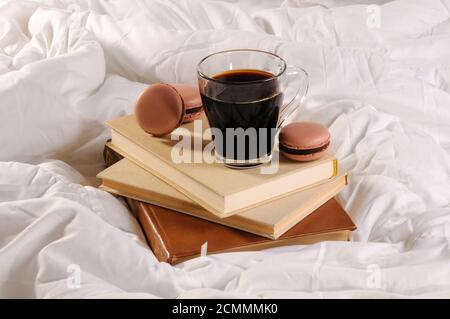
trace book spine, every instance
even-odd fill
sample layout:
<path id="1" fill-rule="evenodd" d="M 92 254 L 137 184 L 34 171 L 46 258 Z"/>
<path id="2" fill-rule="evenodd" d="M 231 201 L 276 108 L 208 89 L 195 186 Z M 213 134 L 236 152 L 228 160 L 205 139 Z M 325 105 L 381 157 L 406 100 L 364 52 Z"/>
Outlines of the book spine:
<path id="1" fill-rule="evenodd" d="M 105 168 L 107 168 L 113 165 L 123 159 L 124 157 L 115 151 L 106 144 L 105 145 L 103 152 L 103 158 L 105 166 Z M 133 216 L 138 216 L 139 202 L 137 200 L 126 197 L 119 196 L 123 198 L 131 212 L 135 215 Z M 110 139 L 106 142 L 110 142 L 111 140 Z"/>
<path id="2" fill-rule="evenodd" d="M 106 168 L 113 165 L 123 159 L 124 157 L 115 151 L 106 144 L 105 145 L 103 153 L 103 157 L 105 165 Z M 109 143 L 112 140 L 108 140 Z"/>
<path id="3" fill-rule="evenodd" d="M 136 217 L 141 227 L 144 231 L 147 243 L 152 250 L 157 259 L 162 262 L 172 263 L 172 259 L 168 250 L 166 249 L 163 238 L 161 236 L 161 231 L 154 222 L 155 219 L 151 211 L 148 211 L 149 205 L 134 199 L 126 197 L 122 197 L 127 204 L 130 210 Z M 124 157 L 115 151 L 107 145 L 104 146 L 103 157 L 106 168 L 111 166 L 123 159 Z"/>
<path id="4" fill-rule="evenodd" d="M 152 205 L 147 205 L 143 203 L 138 203 L 138 213 L 137 215 L 146 236 L 148 243 L 157 259 L 161 262 L 166 262 L 172 264 L 172 258 L 170 253 L 165 244 L 164 237 L 165 237 L 163 229 L 159 225 L 154 213 Z"/>

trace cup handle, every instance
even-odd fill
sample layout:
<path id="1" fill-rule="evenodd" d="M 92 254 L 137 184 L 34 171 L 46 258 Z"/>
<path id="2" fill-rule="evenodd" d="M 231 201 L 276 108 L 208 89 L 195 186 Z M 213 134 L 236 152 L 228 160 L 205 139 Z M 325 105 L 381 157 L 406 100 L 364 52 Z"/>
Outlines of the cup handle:
<path id="1" fill-rule="evenodd" d="M 294 77 L 298 83 L 298 88 L 296 93 L 292 99 L 287 103 L 283 106 L 280 112 L 280 119 L 278 129 L 280 129 L 287 118 L 292 115 L 295 110 L 297 110 L 300 105 L 304 100 L 307 94 L 309 87 L 309 77 L 307 72 L 302 68 L 295 66 L 288 66 L 286 72 L 286 81 L 290 82 Z"/>

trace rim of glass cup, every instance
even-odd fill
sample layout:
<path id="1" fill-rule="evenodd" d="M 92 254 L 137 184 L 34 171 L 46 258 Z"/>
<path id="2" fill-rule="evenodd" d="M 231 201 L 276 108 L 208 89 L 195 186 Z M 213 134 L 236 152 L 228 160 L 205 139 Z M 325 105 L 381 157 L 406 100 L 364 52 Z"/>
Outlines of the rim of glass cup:
<path id="1" fill-rule="evenodd" d="M 267 82 L 274 80 L 278 78 L 286 71 L 287 65 L 285 60 L 276 54 L 266 51 L 254 49 L 232 49 L 230 50 L 226 50 L 213 53 L 208 55 L 201 59 L 197 66 L 197 71 L 198 75 L 207 80 L 225 84 L 238 84 L 240 85 L 245 84 L 249 84 Z M 226 81 L 218 79 L 215 79 L 205 74 L 201 71 L 201 64 L 209 58 L 214 56 L 233 52 L 251 52 L 262 53 L 273 56 L 281 61 L 283 65 L 281 70 L 276 74 L 271 77 L 257 80 L 249 81 Z"/>

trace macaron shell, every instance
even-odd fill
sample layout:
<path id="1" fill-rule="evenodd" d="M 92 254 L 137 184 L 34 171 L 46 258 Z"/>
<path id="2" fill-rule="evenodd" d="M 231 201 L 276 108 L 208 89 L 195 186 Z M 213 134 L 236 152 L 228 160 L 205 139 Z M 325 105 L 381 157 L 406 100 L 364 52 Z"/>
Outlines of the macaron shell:
<path id="1" fill-rule="evenodd" d="M 279 139 L 282 144 L 287 147 L 300 150 L 317 148 L 321 147 L 325 145 L 329 142 L 330 138 L 330 134 L 327 128 L 318 123 L 310 122 L 295 122 L 287 125 L 281 130 Z"/>
<path id="2" fill-rule="evenodd" d="M 296 161 L 303 162 L 312 161 L 320 158 L 326 154 L 330 143 L 330 134 L 327 128 L 318 123 L 310 122 L 296 122 L 288 125 L 281 130 L 279 138 L 280 148 L 280 153 L 287 158 Z M 305 151 L 317 149 L 319 150 L 309 154 L 296 154 L 290 153 L 281 149 L 283 148 L 294 151 Z"/>
<path id="3" fill-rule="evenodd" d="M 173 86 L 176 89 L 182 98 L 185 106 L 186 112 L 184 116 L 183 123 L 191 122 L 199 118 L 203 112 L 202 103 L 200 92 L 197 86 L 185 84 L 174 83 L 169 85 Z M 193 109 L 201 107 L 201 108 L 198 112 L 190 113 L 189 110 Z"/>
<path id="4" fill-rule="evenodd" d="M 135 112 L 136 120 L 143 130 L 155 136 L 162 136 L 171 132 L 182 123 L 185 111 L 185 108 L 182 97 L 174 87 L 168 84 L 157 83 L 148 87 L 142 92 L 137 101 L 135 107 Z"/>
<path id="5" fill-rule="evenodd" d="M 182 98 L 184 102 L 187 109 L 201 106 L 202 102 L 200 92 L 197 86 L 190 85 L 186 84 L 174 83 L 172 83 L 168 85 L 170 85 L 174 88 L 175 88 Z"/>

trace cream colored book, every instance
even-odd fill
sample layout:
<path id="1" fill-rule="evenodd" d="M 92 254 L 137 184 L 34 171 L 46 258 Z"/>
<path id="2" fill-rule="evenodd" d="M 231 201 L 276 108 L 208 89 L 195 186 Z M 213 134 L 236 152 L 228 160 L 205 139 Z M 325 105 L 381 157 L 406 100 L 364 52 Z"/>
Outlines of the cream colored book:
<path id="1" fill-rule="evenodd" d="M 337 175 L 337 160 L 332 156 L 327 156 L 320 160 L 304 163 L 294 162 L 279 156 L 279 164 L 277 172 L 272 174 L 261 174 L 261 167 L 243 170 L 230 169 L 219 163 L 208 163 L 204 161 L 204 147 L 210 145 L 211 140 L 204 136 L 204 132 L 208 127 L 207 120 L 193 122 L 186 124 L 169 135 L 161 138 L 154 137 L 144 132 L 136 122 L 134 115 L 130 115 L 106 122 L 112 128 L 112 136 L 111 145 L 122 155 L 158 177 L 212 213 L 222 218 L 233 215 L 251 207 L 259 205 L 266 201 L 281 197 Z M 193 147 L 189 149 L 190 163 L 180 162 L 178 158 L 173 158 L 178 154 L 175 145 L 179 145 L 183 141 L 192 141 L 191 145 L 200 145 L 200 149 Z M 195 130 L 194 126 L 200 123 L 203 130 Z"/>
<path id="2" fill-rule="evenodd" d="M 347 183 L 346 175 L 341 175 L 319 184 L 267 203 L 226 218 L 220 218 L 211 213 L 166 183 L 127 159 L 123 159 L 100 173 L 96 176 L 102 179 L 101 188 L 111 193 L 135 199 L 167 208 L 252 233 L 273 239 L 278 238 L 339 192 Z"/>

